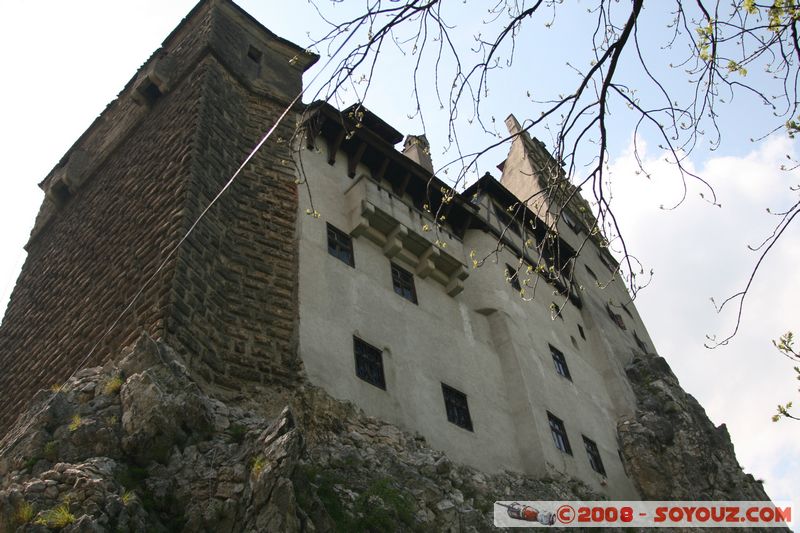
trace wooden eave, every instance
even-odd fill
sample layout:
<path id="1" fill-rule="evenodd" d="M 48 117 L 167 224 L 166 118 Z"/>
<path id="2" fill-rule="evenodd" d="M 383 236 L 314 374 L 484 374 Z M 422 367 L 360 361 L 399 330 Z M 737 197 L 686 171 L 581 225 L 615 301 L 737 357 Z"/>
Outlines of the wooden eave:
<path id="1" fill-rule="evenodd" d="M 347 114 L 324 102 L 314 102 L 308 106 L 302 124 L 307 130 L 307 147 L 322 150 L 329 164 L 334 164 L 337 157 L 344 155 L 347 159 L 348 176 L 355 179 L 357 164 L 363 164 L 369 168 L 373 179 L 388 182 L 395 194 L 402 197 L 405 192 L 410 196 L 415 207 L 421 211 L 426 203 L 434 215 L 446 215 L 445 225 L 459 238 L 463 237 L 463 232 L 471 224 L 470 219 L 477 215 L 477 209 L 455 191 L 452 202 L 442 207 L 442 189 L 449 190 L 453 189 L 427 170 L 398 151 L 384 137 L 371 130 L 366 124 L 349 118 Z M 315 146 L 315 140 L 319 136 L 326 140 L 322 146 Z"/>

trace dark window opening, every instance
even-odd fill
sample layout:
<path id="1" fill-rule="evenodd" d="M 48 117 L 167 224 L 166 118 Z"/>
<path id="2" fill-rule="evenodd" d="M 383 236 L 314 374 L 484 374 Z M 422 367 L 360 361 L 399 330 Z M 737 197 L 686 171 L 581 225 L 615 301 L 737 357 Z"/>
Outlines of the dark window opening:
<path id="1" fill-rule="evenodd" d="M 154 82 L 148 80 L 140 89 L 140 93 L 144 98 L 148 106 L 152 106 L 161 96 L 162 92 Z"/>
<path id="2" fill-rule="evenodd" d="M 350 266 L 354 268 L 354 255 L 353 251 L 352 238 L 348 235 L 330 224 L 327 224 L 328 249 L 329 254 L 339 259 Z"/>
<path id="3" fill-rule="evenodd" d="M 551 353 L 557 372 L 564 377 L 571 380 L 571 375 L 569 371 L 565 357 L 562 352 L 551 345 L 549 346 Z"/>
<path id="4" fill-rule="evenodd" d="M 575 218 L 564 209 L 562 212 L 562 217 L 565 222 L 569 228 L 573 230 L 577 234 L 579 234 L 581 230 L 581 226 L 575 219 Z"/>
<path id="5" fill-rule="evenodd" d="M 648 352 L 648 348 L 646 344 L 639 338 L 636 332 L 634 330 L 633 335 L 636 343 L 640 350 L 641 350 L 646 353 Z"/>
<path id="6" fill-rule="evenodd" d="M 593 470 L 604 476 L 607 475 L 603 465 L 598 448 L 595 442 L 585 436 L 582 435 L 589 462 Z"/>
<path id="7" fill-rule="evenodd" d="M 576 350 L 579 348 L 577 341 L 574 337 L 570 335 L 570 339 L 573 346 Z"/>
<path id="8" fill-rule="evenodd" d="M 547 412 L 549 424 L 556 448 L 572 456 L 572 451 L 570 446 L 565 428 L 562 420 L 555 416 L 551 413 Z"/>
<path id="9" fill-rule="evenodd" d="M 564 320 L 563 314 L 561 306 L 560 306 L 554 302 L 551 302 L 550 306 L 551 314 L 551 318 L 555 319 L 557 317 L 561 319 L 562 320 Z"/>
<path id="10" fill-rule="evenodd" d="M 622 316 L 614 312 L 608 304 L 606 304 L 606 308 L 608 313 L 610 317 L 616 324 L 621 330 L 626 330 L 626 327 L 623 321 Z"/>
<path id="11" fill-rule="evenodd" d="M 67 185 L 61 180 L 58 180 L 53 182 L 50 189 L 51 197 L 54 202 L 57 206 L 61 206 L 65 204 L 70 198 L 71 194 Z"/>
<path id="12" fill-rule="evenodd" d="M 253 46 L 251 45 L 248 50 L 247 55 L 247 57 L 256 63 L 260 63 L 262 55 L 262 52 Z"/>
<path id="13" fill-rule="evenodd" d="M 585 333 L 583 328 L 579 323 L 577 326 L 579 333 L 583 340 L 587 340 L 586 339 Z"/>
<path id="14" fill-rule="evenodd" d="M 442 388 L 447 416 L 448 421 L 469 431 L 473 431 L 473 427 L 467 403 L 467 398 L 465 394 L 443 383 Z"/>
<path id="15" fill-rule="evenodd" d="M 595 281 L 599 281 L 598 277 L 597 276 L 589 267 L 590 266 L 585 265 L 585 267 L 587 271 Z"/>
<path id="16" fill-rule="evenodd" d="M 386 390 L 382 358 L 382 351 L 356 337 L 353 336 L 356 374 L 359 378 L 381 389 Z"/>
<path id="17" fill-rule="evenodd" d="M 413 275 L 409 272 L 393 263 L 392 262 L 391 267 L 392 280 L 394 291 L 399 295 L 415 304 L 418 304 Z"/>
<path id="18" fill-rule="evenodd" d="M 510 264 L 506 264 L 506 279 L 516 291 L 521 291 L 521 286 L 519 280 L 518 273 L 517 269 L 513 268 Z"/>

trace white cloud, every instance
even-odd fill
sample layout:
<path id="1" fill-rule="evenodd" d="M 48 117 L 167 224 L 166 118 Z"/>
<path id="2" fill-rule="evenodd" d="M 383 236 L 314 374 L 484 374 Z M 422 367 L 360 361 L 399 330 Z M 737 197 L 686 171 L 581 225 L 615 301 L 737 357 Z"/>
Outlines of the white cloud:
<path id="1" fill-rule="evenodd" d="M 783 172 L 779 168 L 793 148 L 788 139 L 776 137 L 767 141 L 743 157 L 712 157 L 695 170 L 713 186 L 722 207 L 714 207 L 697 196 L 705 190 L 696 182 L 690 181 L 686 202 L 672 212 L 658 209 L 659 205 L 681 197 L 680 178 L 675 167 L 649 153 L 644 156 L 652 180 L 634 174 L 635 162 L 630 150 L 612 163 L 613 206 L 630 250 L 656 272 L 652 284 L 640 293 L 636 303 L 660 354 L 668 360 L 685 389 L 697 397 L 715 424 L 727 423 L 741 464 L 758 478 L 765 479 L 767 492 L 775 499 L 795 499 L 800 470 L 800 424 L 789 421 L 773 423 L 770 419 L 778 403 L 798 398 L 797 383 L 792 376 L 791 363 L 777 353 L 770 341 L 789 329 L 800 330 L 800 319 L 796 312 L 800 291 L 800 278 L 795 274 L 800 260 L 800 231 L 795 227 L 787 231 L 765 261 L 746 299 L 740 331 L 730 345 L 712 350 L 703 347 L 706 333 L 723 337 L 732 330 L 735 320 L 735 306 L 718 315 L 708 298 L 720 300 L 742 289 L 758 255 L 746 248 L 768 236 L 778 219 L 764 210 L 785 208 L 798 197 L 788 187 L 800 183 L 800 172 Z"/>

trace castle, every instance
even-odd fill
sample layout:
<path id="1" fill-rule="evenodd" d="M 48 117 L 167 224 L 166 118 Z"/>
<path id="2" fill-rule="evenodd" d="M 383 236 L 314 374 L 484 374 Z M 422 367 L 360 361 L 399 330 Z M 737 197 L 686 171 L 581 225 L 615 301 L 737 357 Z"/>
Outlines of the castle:
<path id="1" fill-rule="evenodd" d="M 505 121 L 514 139 L 499 180 L 487 174 L 460 194 L 434 176 L 424 136 L 406 136 L 403 151 L 394 149 L 404 136 L 361 105 L 339 111 L 326 103 L 297 104 L 211 210 L 203 212 L 261 137 L 301 91 L 303 74 L 318 58 L 275 35 L 228 0 L 202 0 L 40 184 L 46 195 L 26 248 L 29 253 L 0 329 L 0 424 L 5 432 L 38 390 L 62 381 L 80 366 L 98 365 L 144 332 L 173 346 L 211 387 L 236 394 L 253 382 L 283 391 L 306 380 L 373 415 L 420 435 L 455 460 L 492 472 L 508 469 L 537 477 L 571 476 L 612 499 L 637 499 L 643 497 L 629 476 L 618 442 L 618 421 L 635 414 L 638 401 L 624 369 L 638 355 L 656 351 L 617 271 L 618 265 L 592 230 L 593 220 L 578 191 L 562 185 L 552 194 L 550 177 L 558 166 L 541 143 L 527 134 L 512 115 Z"/>

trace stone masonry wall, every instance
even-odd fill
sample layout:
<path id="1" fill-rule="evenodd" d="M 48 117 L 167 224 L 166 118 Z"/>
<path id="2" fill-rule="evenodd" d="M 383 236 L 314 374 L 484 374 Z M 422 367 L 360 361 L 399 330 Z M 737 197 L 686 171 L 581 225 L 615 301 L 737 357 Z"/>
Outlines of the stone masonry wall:
<path id="1" fill-rule="evenodd" d="M 46 227 L 30 244 L 28 256 L 10 301 L 0 333 L 0 430 L 7 428 L 35 391 L 64 381 L 102 336 L 174 245 L 183 221 L 182 203 L 190 169 L 188 164 L 198 120 L 202 76 L 199 72 L 190 76 L 172 92 L 163 96 L 145 118 L 100 166 L 79 192 L 68 200 Z M 88 364 L 97 364 L 115 350 L 131 342 L 142 329 L 159 338 L 163 325 L 168 280 L 174 267 L 172 262 L 141 296 L 137 304 L 98 347 Z"/>
<path id="2" fill-rule="evenodd" d="M 169 340 L 180 352 L 193 355 L 190 364 L 209 381 L 230 389 L 240 390 L 243 380 L 290 385 L 296 381 L 299 366 L 295 348 L 297 305 L 296 282 L 297 267 L 295 225 L 297 206 L 297 191 L 289 141 L 295 122 L 295 115 L 291 113 L 225 194 L 197 227 L 179 253 L 179 266 L 173 286 L 167 331 Z M 214 56 L 208 56 L 202 66 L 208 77 L 204 90 L 199 135 L 192 167 L 193 182 L 186 200 L 187 224 L 191 224 L 233 173 L 287 104 L 250 92 L 233 78 Z"/>
<path id="3" fill-rule="evenodd" d="M 59 163 L 67 165 L 74 150 L 89 158 L 77 187 L 62 206 L 45 198 L 29 247 L 29 255 L 12 297 L 0 333 L 0 433 L 6 429 L 36 391 L 63 382 L 79 365 L 177 243 L 300 88 L 302 71 L 315 59 L 311 54 L 290 62 L 291 55 L 302 52 L 246 18 L 246 14 L 227 0 L 206 0 L 198 4 Z M 299 366 L 295 356 L 295 322 L 297 317 L 295 220 L 297 203 L 289 141 L 297 115 L 290 114 L 271 142 L 266 145 L 144 293 L 85 363 L 97 365 L 144 330 L 159 340 L 167 336 L 208 381 L 239 391 L 242 381 L 294 384 Z M 168 80 L 156 102 L 135 104 L 133 95 L 150 74 Z M 57 179 L 58 167 L 42 182 L 45 190 Z M 249 57 L 251 45 L 263 52 L 260 62 Z"/>

